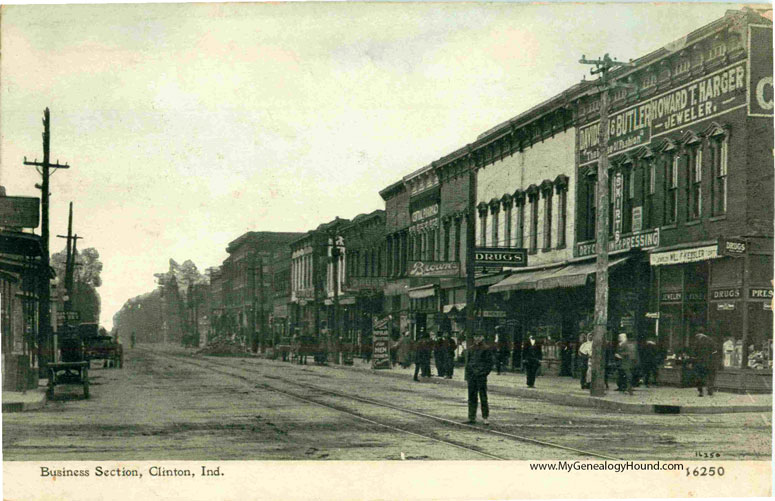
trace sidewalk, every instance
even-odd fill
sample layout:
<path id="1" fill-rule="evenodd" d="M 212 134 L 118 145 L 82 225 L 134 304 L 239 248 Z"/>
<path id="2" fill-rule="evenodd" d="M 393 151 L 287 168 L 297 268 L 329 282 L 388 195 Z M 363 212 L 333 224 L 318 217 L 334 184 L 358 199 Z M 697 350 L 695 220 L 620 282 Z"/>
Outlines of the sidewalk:
<path id="1" fill-rule="evenodd" d="M 493 392 L 546 401 L 570 406 L 595 408 L 630 413 L 689 414 L 733 413 L 748 412 L 772 412 L 772 394 L 740 394 L 716 392 L 713 396 L 698 397 L 696 389 L 661 386 L 647 388 L 643 386 L 635 388 L 632 396 L 616 391 L 615 382 L 609 382 L 610 388 L 604 397 L 591 397 L 588 390 L 582 390 L 578 380 L 567 377 L 549 376 L 539 376 L 536 381 L 536 388 L 526 388 L 524 373 L 507 372 L 497 375 L 493 370 L 488 379 L 488 391 Z M 341 366 L 330 363 L 329 367 L 361 371 L 412 381 L 414 366 L 404 369 L 399 366 L 388 370 L 373 370 L 363 359 L 356 359 L 353 366 Z M 466 386 L 463 367 L 456 367 L 453 379 L 449 380 L 436 377 L 421 379 L 421 383 L 413 384 L 450 384 L 462 387 Z M 433 365 L 431 373 L 436 374 L 436 369 Z"/>
<path id="2" fill-rule="evenodd" d="M 7 391 L 2 391 L 2 412 L 19 412 L 35 410 L 43 408 L 47 402 L 46 389 L 47 380 L 43 379 L 39 381 L 39 388 L 29 390 L 25 393 L 21 392 Z"/>

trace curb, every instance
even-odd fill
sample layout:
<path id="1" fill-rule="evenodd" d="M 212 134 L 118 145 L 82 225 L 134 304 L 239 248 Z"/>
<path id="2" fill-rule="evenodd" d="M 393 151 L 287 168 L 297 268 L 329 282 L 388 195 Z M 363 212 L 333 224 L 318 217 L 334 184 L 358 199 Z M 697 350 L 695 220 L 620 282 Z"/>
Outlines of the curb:
<path id="1" fill-rule="evenodd" d="M 44 407 L 47 402 L 47 395 L 43 391 L 40 398 L 35 401 L 27 402 L 2 402 L 2 412 L 4 413 L 33 411 L 34 410 L 38 410 Z"/>
<path id="2" fill-rule="evenodd" d="M 636 414 L 644 414 L 642 413 L 671 415 L 680 414 L 713 414 L 763 412 L 771 412 L 773 407 L 765 405 L 697 406 L 688 406 L 661 404 L 647 404 L 619 402 L 598 397 L 569 395 L 524 388 L 516 388 L 499 385 L 488 385 L 488 390 L 495 393 L 504 394 L 523 398 L 550 402 L 568 406 L 590 408 Z M 391 378 L 406 380 L 407 376 L 403 374 L 358 367 L 331 364 L 326 366 L 337 369 L 363 372 Z M 452 380 L 433 378 L 427 382 L 434 384 L 450 384 L 454 386 L 466 388 L 465 381 Z M 277 362 L 282 364 L 287 362 Z"/>

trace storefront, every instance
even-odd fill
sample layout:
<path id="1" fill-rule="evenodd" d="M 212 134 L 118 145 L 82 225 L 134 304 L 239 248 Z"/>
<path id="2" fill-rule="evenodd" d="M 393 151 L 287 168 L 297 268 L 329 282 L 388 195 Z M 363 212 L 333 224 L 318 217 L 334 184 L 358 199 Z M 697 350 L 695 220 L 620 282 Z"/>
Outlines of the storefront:
<path id="1" fill-rule="evenodd" d="M 718 345 L 721 370 L 717 379 L 718 388 L 741 390 L 768 390 L 772 367 L 772 255 L 765 254 L 766 242 L 757 244 L 741 239 L 719 239 L 673 249 L 657 249 L 651 255 L 650 261 L 654 271 L 655 281 L 652 288 L 659 309 L 654 316 L 654 330 L 666 355 L 666 362 L 661 378 L 667 382 L 679 383 L 682 379 L 677 373 L 685 367 L 684 361 L 692 355 L 694 335 L 699 332 L 705 332 Z"/>

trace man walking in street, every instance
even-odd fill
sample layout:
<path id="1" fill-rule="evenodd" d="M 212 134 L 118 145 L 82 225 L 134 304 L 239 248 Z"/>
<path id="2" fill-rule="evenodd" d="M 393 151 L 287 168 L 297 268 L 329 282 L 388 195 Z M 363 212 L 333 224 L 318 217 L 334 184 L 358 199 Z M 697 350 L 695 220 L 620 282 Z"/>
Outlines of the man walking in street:
<path id="1" fill-rule="evenodd" d="M 641 364 L 644 386 L 649 387 L 650 380 L 655 386 L 657 383 L 657 374 L 658 366 L 661 362 L 659 358 L 659 350 L 656 343 L 653 339 L 648 339 L 644 344 L 641 350 Z"/>
<path id="2" fill-rule="evenodd" d="M 627 391 L 628 395 L 633 395 L 633 375 L 638 363 L 638 357 L 637 348 L 634 342 L 628 341 L 626 332 L 619 334 L 619 343 L 614 357 L 619 361 L 619 375 L 623 385 L 621 391 Z"/>
<path id="3" fill-rule="evenodd" d="M 697 383 L 697 388 L 699 393 L 699 397 L 703 397 L 703 387 L 707 387 L 707 392 L 709 396 L 713 395 L 715 388 L 716 371 L 718 360 L 718 348 L 715 342 L 702 331 L 698 331 L 695 336 L 695 375 Z"/>
<path id="4" fill-rule="evenodd" d="M 465 379 L 468 385 L 468 424 L 474 424 L 476 421 L 477 407 L 481 401 L 481 411 L 483 424 L 488 425 L 489 409 L 487 395 L 487 378 L 492 369 L 493 362 L 492 351 L 484 342 L 484 337 L 482 333 L 477 333 L 474 337 L 472 346 L 467 350 L 465 370 Z"/>
<path id="5" fill-rule="evenodd" d="M 427 338 L 425 332 L 419 332 L 417 340 L 415 344 L 415 365 L 414 380 L 419 382 L 418 374 L 425 378 L 431 377 L 430 369 L 431 347 L 430 342 Z"/>
<path id="6" fill-rule="evenodd" d="M 452 336 L 451 332 L 447 332 L 444 341 L 444 348 L 446 352 L 446 362 L 447 364 L 445 377 L 448 379 L 452 379 L 454 372 L 455 361 L 456 351 L 457 346 L 456 342 Z"/>
<path id="7" fill-rule="evenodd" d="M 447 365 L 446 359 L 447 357 L 447 353 L 445 349 L 445 342 L 443 336 L 438 332 L 432 333 L 432 342 L 433 354 L 437 371 L 438 377 L 446 377 Z"/>
<path id="8" fill-rule="evenodd" d="M 530 335 L 528 340 L 523 347 L 523 361 L 527 375 L 527 386 L 530 388 L 534 388 L 536 376 L 542 360 L 542 348 L 533 335 Z"/>

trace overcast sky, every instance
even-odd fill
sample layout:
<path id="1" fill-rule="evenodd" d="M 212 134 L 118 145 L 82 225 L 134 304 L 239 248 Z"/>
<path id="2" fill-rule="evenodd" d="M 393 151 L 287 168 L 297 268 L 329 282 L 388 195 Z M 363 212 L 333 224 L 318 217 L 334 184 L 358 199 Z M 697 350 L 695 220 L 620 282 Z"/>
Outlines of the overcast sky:
<path id="1" fill-rule="evenodd" d="M 646 54 L 723 15 L 729 4 L 592 5 L 446 4 L 190 4 L 59 6 L 15 6 L 3 7 L 0 72 L 0 181 L 11 195 L 39 196 L 37 172 L 22 164 L 23 157 L 42 159 L 41 114 L 48 105 L 52 119 L 52 157 L 73 166 L 52 176 L 51 235 L 66 233 L 68 201 L 75 201 L 75 231 L 84 237 L 79 247 L 96 247 L 104 261 L 101 322 L 110 328 L 113 315 L 128 298 L 154 289 L 153 272 L 166 271 L 169 259 L 193 259 L 200 269 L 222 263 L 227 243 L 247 231 L 306 231 L 337 216 L 350 218 L 385 206 L 377 192 L 410 172 L 474 140 L 477 135 L 578 82 L 588 69 L 577 62 L 582 53 L 597 57 L 607 52 L 623 60 Z M 52 253 L 64 248 L 64 240 L 51 238 Z"/>

